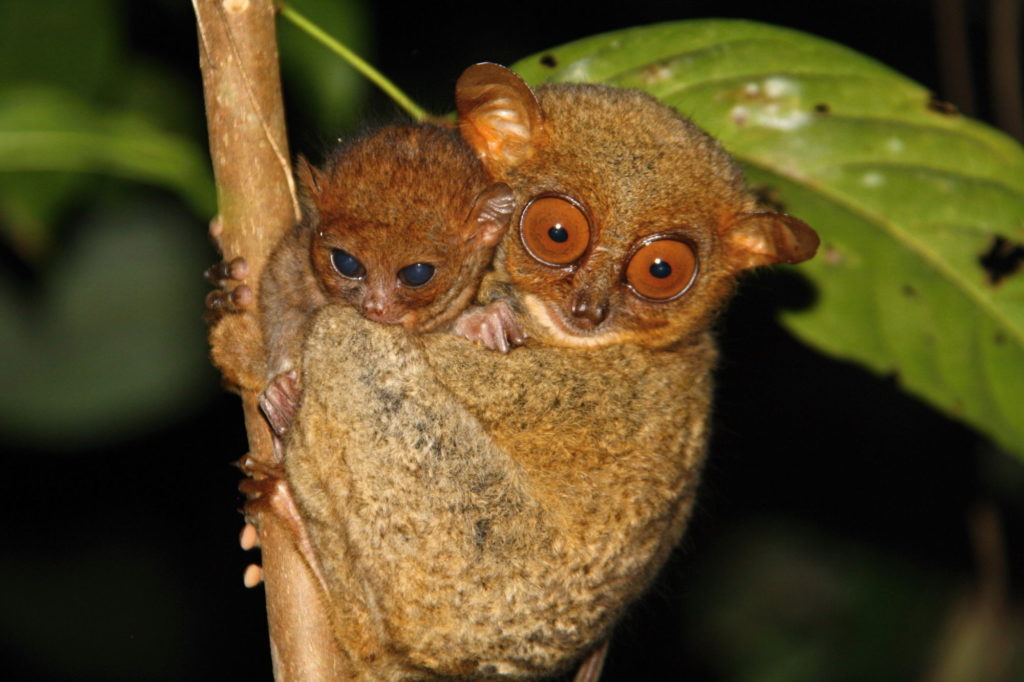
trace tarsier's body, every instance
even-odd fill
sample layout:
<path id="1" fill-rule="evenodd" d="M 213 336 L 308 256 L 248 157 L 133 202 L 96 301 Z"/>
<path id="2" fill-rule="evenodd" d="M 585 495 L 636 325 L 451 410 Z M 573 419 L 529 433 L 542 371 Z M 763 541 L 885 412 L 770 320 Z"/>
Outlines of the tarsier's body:
<path id="1" fill-rule="evenodd" d="M 303 361 L 304 400 L 286 444 L 285 469 L 313 547 L 338 640 L 358 680 L 475 679 L 531 679 L 563 670 L 600 645 L 627 604 L 647 585 L 686 526 L 703 457 L 715 351 L 708 327 L 743 268 L 810 257 L 817 243 L 812 231 L 797 220 L 760 212 L 729 158 L 705 134 L 646 96 L 592 86 L 551 86 L 534 95 L 508 72 L 486 64 L 466 71 L 458 90 L 461 130 L 492 176 L 514 189 L 518 206 L 498 256 L 496 272 L 485 279 L 483 326 L 522 323 L 535 341 L 506 355 L 474 347 L 450 335 L 410 336 L 396 326 L 378 325 L 340 307 L 325 307 L 313 318 Z"/>

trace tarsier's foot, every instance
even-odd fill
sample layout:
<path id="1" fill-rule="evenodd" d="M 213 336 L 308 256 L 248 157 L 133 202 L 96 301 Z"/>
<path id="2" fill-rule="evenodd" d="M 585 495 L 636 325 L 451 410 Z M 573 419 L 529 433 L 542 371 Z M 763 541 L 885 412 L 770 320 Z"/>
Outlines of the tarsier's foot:
<path id="1" fill-rule="evenodd" d="M 259 404 L 277 438 L 281 438 L 287 431 L 295 417 L 301 395 L 297 370 L 293 370 L 276 375 L 259 396 Z"/>
<path id="2" fill-rule="evenodd" d="M 273 504 L 268 502 L 273 496 L 274 483 L 284 473 L 276 466 L 261 465 L 247 455 L 237 465 L 249 476 L 257 473 L 266 477 L 259 480 L 245 478 L 239 487 L 248 497 L 244 511 L 248 517 L 253 516 L 263 509 L 273 509 Z M 259 533 L 254 523 L 247 520 L 239 536 L 239 544 L 243 550 L 248 551 L 260 546 Z M 254 588 L 262 582 L 262 567 L 255 563 L 247 566 L 243 574 L 243 584 L 248 588 Z"/>
<path id="3" fill-rule="evenodd" d="M 229 261 L 223 261 L 212 266 L 205 271 L 204 277 L 218 288 L 208 294 L 206 298 L 206 318 L 208 323 L 214 324 L 226 314 L 243 312 L 252 307 L 255 297 L 251 288 L 247 285 L 237 283 L 244 280 L 248 274 L 248 267 L 244 258 L 239 257 Z"/>
<path id="4" fill-rule="evenodd" d="M 283 469 L 280 465 L 259 462 L 247 455 L 238 464 L 247 475 L 239 484 L 239 489 L 248 498 L 243 508 L 247 523 L 239 539 L 244 549 L 251 549 L 259 544 L 256 522 L 270 516 L 282 525 L 289 533 L 293 542 L 321 585 L 326 589 L 326 584 L 310 539 Z M 252 587 L 259 584 L 262 578 L 262 570 L 254 563 L 247 568 L 243 579 L 246 586 Z"/>
<path id="5" fill-rule="evenodd" d="M 520 325 L 506 302 L 499 300 L 482 307 L 473 307 L 464 311 L 455 322 L 453 328 L 455 333 L 487 348 L 505 353 L 513 347 L 521 345 L 525 342 L 527 335 Z"/>

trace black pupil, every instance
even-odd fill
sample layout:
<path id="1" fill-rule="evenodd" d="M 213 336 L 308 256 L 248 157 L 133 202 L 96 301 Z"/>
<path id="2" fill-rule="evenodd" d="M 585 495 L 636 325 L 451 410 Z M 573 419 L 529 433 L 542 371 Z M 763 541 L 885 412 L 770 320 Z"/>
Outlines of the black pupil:
<path id="1" fill-rule="evenodd" d="M 559 243 L 563 243 L 567 241 L 569 237 L 568 232 L 561 224 L 557 223 L 548 230 L 548 235 L 552 241 Z"/>
<path id="2" fill-rule="evenodd" d="M 419 263 L 403 267 L 399 274 L 402 281 L 411 286 L 419 286 L 424 284 L 430 280 L 435 271 L 434 266 L 426 263 Z"/>
<path id="3" fill-rule="evenodd" d="M 661 279 L 668 277 L 672 271 L 672 267 L 664 261 L 660 259 L 656 259 L 651 265 L 649 269 L 652 276 Z"/>
<path id="4" fill-rule="evenodd" d="M 344 250 L 338 249 L 333 249 L 332 254 L 332 259 L 335 267 L 343 276 L 351 278 L 357 278 L 365 275 L 365 270 L 359 260 Z"/>

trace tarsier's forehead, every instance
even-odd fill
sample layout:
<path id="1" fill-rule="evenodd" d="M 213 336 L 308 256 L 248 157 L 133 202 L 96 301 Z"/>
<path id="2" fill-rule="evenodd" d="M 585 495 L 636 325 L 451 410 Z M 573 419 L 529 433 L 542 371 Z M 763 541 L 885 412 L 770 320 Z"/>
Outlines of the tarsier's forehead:
<path id="1" fill-rule="evenodd" d="M 450 260 L 456 255 L 452 253 L 450 241 L 436 222 L 423 223 L 414 221 L 384 222 L 363 220 L 355 221 L 339 220 L 321 228 L 321 240 L 329 246 L 344 249 L 365 258 L 370 257 L 391 262 L 428 262 L 436 264 Z"/>

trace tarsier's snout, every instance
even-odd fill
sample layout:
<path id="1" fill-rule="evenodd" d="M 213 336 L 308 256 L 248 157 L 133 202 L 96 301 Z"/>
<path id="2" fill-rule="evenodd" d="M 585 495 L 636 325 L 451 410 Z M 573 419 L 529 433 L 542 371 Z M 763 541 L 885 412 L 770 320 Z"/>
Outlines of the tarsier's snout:
<path id="1" fill-rule="evenodd" d="M 583 328 L 592 329 L 601 325 L 608 317 L 610 306 L 608 295 L 586 288 L 577 292 L 571 303 L 570 310 L 573 322 Z"/>
<path id="2" fill-rule="evenodd" d="M 384 293 L 376 289 L 367 292 L 360 304 L 360 310 L 367 319 L 386 324 L 394 324 L 400 322 L 400 318 L 403 311 L 395 302 Z"/>

